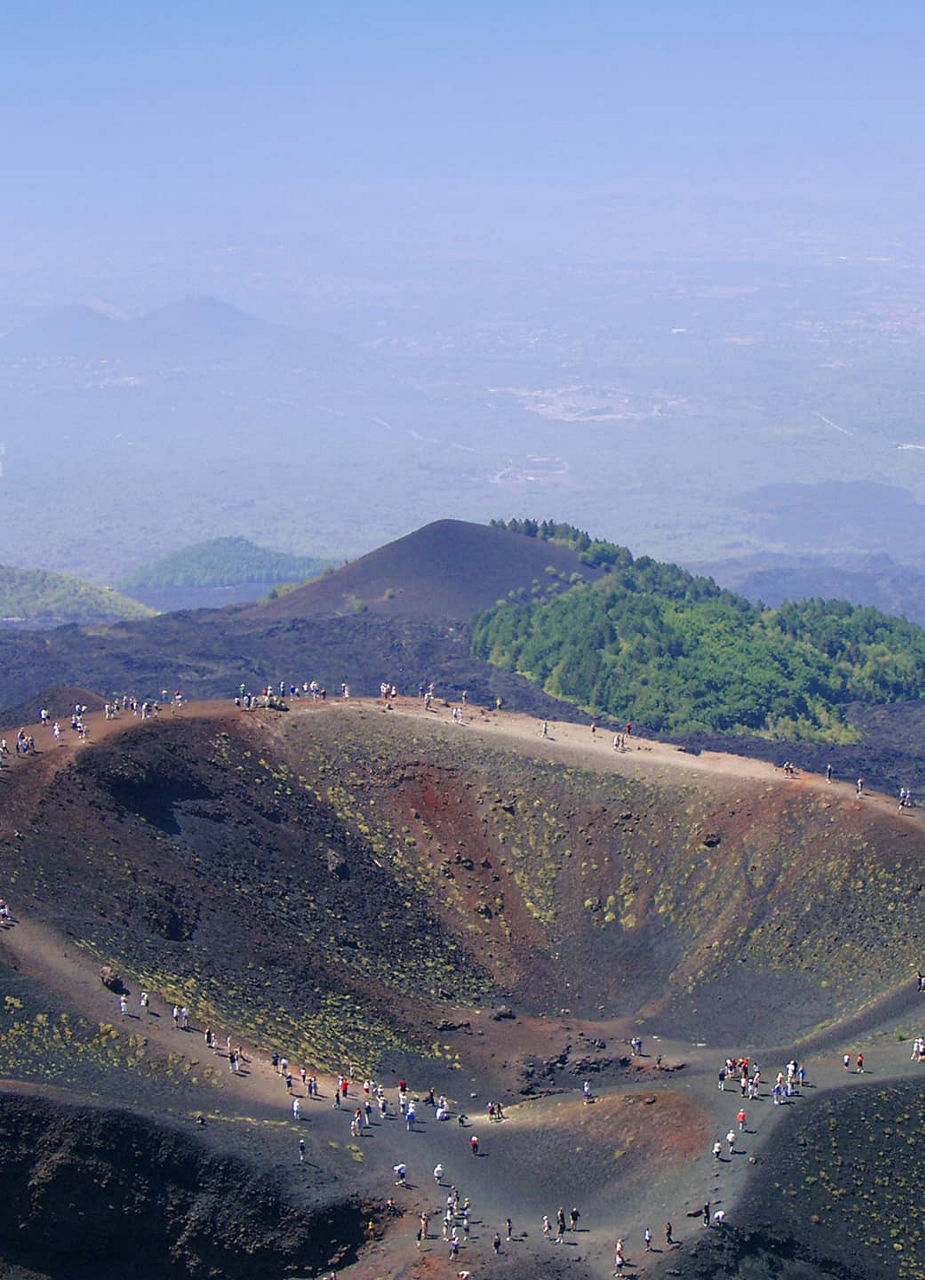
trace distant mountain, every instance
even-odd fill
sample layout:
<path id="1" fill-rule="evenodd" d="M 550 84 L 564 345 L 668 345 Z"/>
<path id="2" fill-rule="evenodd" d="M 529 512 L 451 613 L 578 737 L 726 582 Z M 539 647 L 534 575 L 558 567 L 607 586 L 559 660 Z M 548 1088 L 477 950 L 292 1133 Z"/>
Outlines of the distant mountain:
<path id="1" fill-rule="evenodd" d="M 315 558 L 274 551 L 257 545 L 242 537 L 221 537 L 189 546 L 141 567 L 121 582 L 119 587 L 128 593 L 177 588 L 207 588 L 253 584 L 267 584 L 300 582 L 323 569 L 327 562 Z"/>
<path id="2" fill-rule="evenodd" d="M 268 619 L 344 615 L 366 611 L 385 616 L 463 620 L 509 596 L 518 600 L 545 599 L 566 589 L 575 574 L 590 582 L 600 577 L 602 571 L 584 564 L 574 550 L 506 530 L 457 520 L 436 521 L 255 610 L 253 615 Z"/>
<path id="3" fill-rule="evenodd" d="M 213 297 L 191 297 L 167 305 L 132 320 L 116 320 L 89 306 L 75 305 L 58 308 L 0 337 L 0 363 L 24 359 L 75 359 L 99 362 L 129 362 L 142 368 L 168 363 L 185 365 L 270 358 L 327 368 L 332 364 L 349 364 L 361 358 L 356 348 L 346 340 L 322 330 L 293 328 L 261 320 Z"/>
<path id="4" fill-rule="evenodd" d="M 776 607 L 784 602 L 816 598 L 845 600 L 855 605 L 870 606 L 888 614 L 904 617 L 925 627 L 925 569 L 915 565 L 898 564 L 887 555 L 791 556 L 760 553 L 753 556 L 687 565 L 693 572 L 710 575 L 724 587 L 738 592 L 750 600 Z"/>
<path id="5" fill-rule="evenodd" d="M 84 360 L 97 360 L 119 350 L 124 339 L 125 323 L 88 306 L 76 304 L 57 308 L 0 337 L 0 361 L 28 358 L 47 359 L 73 358 Z"/>
<path id="6" fill-rule="evenodd" d="M 52 626 L 64 623 L 86 623 L 102 621 L 135 620 L 153 616 L 154 610 L 115 591 L 93 585 L 81 579 L 42 570 L 27 570 L 0 566 L 0 625 L 27 623 L 31 625 Z"/>
<path id="7" fill-rule="evenodd" d="M 739 504 L 749 512 L 754 535 L 763 542 L 778 549 L 810 554 L 856 552 L 886 553 L 900 560 L 914 559 L 925 556 L 925 506 L 917 502 L 910 491 L 899 486 L 867 481 L 826 481 L 816 484 L 773 484 L 751 490 L 740 498 Z"/>
<path id="8" fill-rule="evenodd" d="M 188 363 L 191 359 L 216 361 L 245 358 L 268 357 L 326 365 L 330 362 L 341 363 L 355 359 L 358 351 L 347 341 L 325 331 L 314 329 L 297 329 L 261 320 L 217 299 L 209 297 L 189 297 L 148 313 L 128 325 L 132 344 L 139 344 L 162 360 L 174 360 Z"/>

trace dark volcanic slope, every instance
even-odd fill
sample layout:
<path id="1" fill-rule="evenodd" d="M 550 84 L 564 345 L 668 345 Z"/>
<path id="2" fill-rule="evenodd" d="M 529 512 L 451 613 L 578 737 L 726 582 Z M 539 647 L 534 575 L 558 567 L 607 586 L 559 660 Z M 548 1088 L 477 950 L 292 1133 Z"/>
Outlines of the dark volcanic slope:
<path id="1" fill-rule="evenodd" d="M 922 1226 L 920 1163 L 916 1154 L 925 1122 L 925 1098 L 918 1081 L 893 1082 L 830 1093 L 806 1110 L 795 1110 L 772 1138 L 734 1216 L 735 1228 L 709 1232 L 692 1253 L 674 1258 L 674 1274 L 686 1280 L 709 1280 L 715 1276 L 746 1277 L 750 1280 L 920 1280 L 925 1274 L 925 1233 Z"/>
<path id="2" fill-rule="evenodd" d="M 925 1123 L 925 1096 L 919 1081 L 893 1081 L 827 1096 L 798 1124 L 795 1117 L 773 1139 L 762 1178 L 755 1178 L 745 1222 L 759 1228 L 771 1226 L 811 1240 L 814 1227 L 839 1262 L 858 1271 L 868 1280 L 920 1280 L 925 1273 L 925 1237 L 921 1209 L 921 1164 L 916 1155 Z"/>
<path id="3" fill-rule="evenodd" d="M 61 703 L 54 691 L 64 685 L 153 698 L 181 689 L 187 699 L 231 699 L 242 682 L 253 692 L 282 678 L 287 684 L 314 679 L 334 694 L 346 680 L 355 695 L 374 694 L 383 678 L 394 682 L 402 693 L 416 692 L 421 682 L 435 682 L 437 697 L 457 697 L 468 689 L 470 703 L 492 704 L 499 695 L 507 707 L 544 717 L 586 720 L 582 711 L 554 699 L 522 677 L 469 657 L 467 627 L 415 619 L 392 619 L 363 614 L 353 617 L 279 620 L 239 619 L 232 610 L 163 615 L 148 623 L 122 625 L 96 632 L 71 626 L 46 633 L 0 633 L 0 705 L 11 709 L 0 713 L 0 723 L 12 729 L 37 720 L 40 707 Z"/>
<path id="4" fill-rule="evenodd" d="M 363 1241 L 364 1207 L 358 1202 L 308 1208 L 278 1176 L 205 1148 L 180 1130 L 123 1112 L 83 1106 L 63 1106 L 42 1099 L 0 1094 L 0 1123 L 5 1140 L 0 1145 L 0 1238 L 3 1258 L 58 1280 L 120 1280 L 128 1275 L 143 1280 L 201 1280 L 220 1275 L 228 1280 L 244 1280 L 257 1274 L 311 1273 L 338 1260 Z"/>
<path id="5" fill-rule="evenodd" d="M 583 564 L 574 551 L 503 529 L 455 520 L 442 520 L 428 525 L 270 603 L 256 607 L 251 616 L 269 619 L 352 613 L 364 609 L 387 616 L 465 620 L 521 587 L 529 594 L 535 582 L 545 591 L 557 580 L 547 569 L 566 578 L 577 572 L 590 581 L 600 576 L 600 571 Z"/>
<path id="6" fill-rule="evenodd" d="M 169 614 L 146 622 L 94 628 L 64 627 L 40 633 L 0 631 L 0 707 L 16 708 L 2 717 L 7 726 L 21 721 L 24 701 L 35 699 L 34 720 L 46 691 L 58 686 L 75 686 L 148 698 L 181 688 L 188 699 L 230 697 L 243 682 L 252 692 L 282 679 L 288 684 L 314 679 L 333 692 L 346 680 L 355 694 L 376 692 L 382 679 L 394 682 L 403 693 L 415 691 L 421 682 L 436 684 L 438 696 L 456 696 L 468 689 L 472 701 L 493 702 L 499 695 L 506 704 L 542 716 L 577 717 L 580 712 L 553 699 L 525 679 L 470 657 L 467 618 L 511 591 L 551 594 L 565 589 L 574 571 L 592 580 L 600 572 L 583 565 L 573 552 L 508 531 L 456 521 L 442 520 L 267 605 Z"/>
<path id="7" fill-rule="evenodd" d="M 138 724 L 83 752 L 72 765 L 41 781 L 42 759 L 22 766 L 8 785 L 5 815 L 20 833 L 5 841 L 7 889 L 28 913 L 47 918 L 170 999 L 182 999 L 204 1018 L 235 1025 L 264 1048 L 286 1042 L 313 1060 L 336 1067 L 343 1054 L 372 1065 L 385 1052 L 406 1046 L 426 1053 L 435 1023 L 457 1006 L 508 998 L 534 1014 L 569 1005 L 585 1017 L 605 1008 L 696 1039 L 788 1042 L 832 1015 L 847 1014 L 906 980 L 917 964 L 921 898 L 920 829 L 897 815 L 880 815 L 824 791 L 668 770 L 634 775 L 589 773 L 488 746 L 436 718 L 404 719 L 347 704 L 274 718 L 271 713 Z"/>

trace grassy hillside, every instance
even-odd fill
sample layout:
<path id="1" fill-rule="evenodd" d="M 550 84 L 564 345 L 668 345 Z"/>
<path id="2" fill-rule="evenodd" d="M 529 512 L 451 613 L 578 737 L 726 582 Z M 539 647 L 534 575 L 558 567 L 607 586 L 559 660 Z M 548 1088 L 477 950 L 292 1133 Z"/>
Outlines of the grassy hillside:
<path id="1" fill-rule="evenodd" d="M 153 616 L 153 610 L 115 591 L 97 586 L 81 579 L 42 570 L 31 570 L 0 566 L 0 619 L 21 620 L 38 625 L 103 620 L 140 619 Z"/>
<path id="2" fill-rule="evenodd" d="M 326 562 L 310 557 L 278 552 L 259 546 L 242 537 L 221 537 L 187 547 L 142 567 L 120 583 L 125 591 L 162 590 L 173 588 L 210 587 L 254 583 L 300 582 L 324 568 Z"/>
<path id="3" fill-rule="evenodd" d="M 568 592 L 551 599 L 508 598 L 481 615 L 473 624 L 473 655 L 529 677 L 549 693 L 581 705 L 591 713 L 634 721 L 652 730 L 680 733 L 751 731 L 793 739 L 847 742 L 858 736 L 845 719 L 849 703 L 868 705 L 919 699 L 925 675 L 925 632 L 915 624 L 843 602 L 811 600 L 767 610 L 682 569 L 644 557 L 634 559 L 626 549 L 595 541 L 565 526 L 530 523 L 536 537 L 571 537 L 588 563 L 608 570 L 598 583 L 576 583 Z"/>

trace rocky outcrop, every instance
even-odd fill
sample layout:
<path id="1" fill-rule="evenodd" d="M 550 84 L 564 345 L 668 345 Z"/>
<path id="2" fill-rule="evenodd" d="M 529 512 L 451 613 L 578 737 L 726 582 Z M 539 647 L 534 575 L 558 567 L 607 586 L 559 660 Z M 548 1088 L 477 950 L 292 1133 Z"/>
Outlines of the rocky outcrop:
<path id="1" fill-rule="evenodd" d="M 290 1272 L 305 1275 L 352 1258 L 371 1210 L 354 1199 L 320 1205 L 301 1205 L 278 1177 L 244 1161 L 212 1151 L 206 1142 L 177 1128 L 150 1122 L 123 1111 L 61 1105 L 40 1098 L 0 1094 L 0 1257 L 13 1266 L 25 1266 L 58 1280 L 92 1276 L 97 1280 L 120 1280 L 130 1275 L 140 1280 L 197 1280 L 217 1276 L 233 1280 Z"/>

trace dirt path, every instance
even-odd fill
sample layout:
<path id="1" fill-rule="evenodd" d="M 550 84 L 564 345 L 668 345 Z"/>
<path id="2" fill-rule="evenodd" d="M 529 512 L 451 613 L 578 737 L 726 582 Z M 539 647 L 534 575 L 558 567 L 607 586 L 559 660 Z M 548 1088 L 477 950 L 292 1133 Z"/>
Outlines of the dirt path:
<path id="1" fill-rule="evenodd" d="M 598 772 L 613 772 L 632 775 L 672 774 L 703 775 L 735 781 L 746 779 L 832 795 L 848 805 L 896 813 L 899 803 L 891 797 L 868 790 L 859 799 L 856 793 L 856 779 L 827 781 L 823 776 L 801 771 L 789 777 L 780 768 L 759 759 L 708 751 L 692 754 L 675 745 L 633 735 L 623 735 L 624 747 L 614 749 L 614 734 L 569 722 L 543 721 L 520 713 L 465 710 L 463 723 L 455 725 L 451 709 L 441 707 L 426 713 L 418 699 L 398 699 L 394 710 L 399 715 L 445 722 L 490 743 L 498 743 L 540 758 L 567 763 Z M 905 809 L 903 817 L 925 829 L 925 820 L 920 809 Z M 787 750 L 782 743 L 781 755 Z"/>
<path id="2" fill-rule="evenodd" d="M 541 721 L 521 713 L 462 708 L 463 720 L 455 723 L 450 706 L 440 706 L 426 712 L 420 699 L 399 697 L 393 701 L 391 714 L 432 724 L 440 723 L 488 742 L 552 761 L 565 762 L 595 771 L 628 774 L 701 774 L 732 781 L 751 780 L 828 794 L 854 807 L 897 813 L 896 799 L 867 789 L 858 799 L 855 780 L 826 782 L 824 777 L 803 771 L 788 777 L 777 767 L 762 760 L 716 752 L 689 753 L 674 745 L 630 734 L 624 738 L 625 747 L 615 751 L 611 733 L 568 722 Z M 144 723 L 126 711 L 110 721 L 99 711 L 83 718 L 89 731 L 88 743 L 82 743 L 67 724 L 62 725 L 62 740 L 56 745 L 50 726 L 24 725 L 25 734 L 34 736 L 39 755 L 17 757 L 11 746 L 15 735 L 8 735 L 9 750 L 0 779 L 25 765 L 60 769 L 83 748 Z M 237 716 L 274 720 L 279 713 L 236 709 L 231 702 L 207 702 L 186 703 L 180 710 L 170 707 L 159 714 L 160 721 Z M 291 710 L 298 715 L 336 715 L 385 710 L 381 699 L 353 698 L 313 702 L 293 699 Z M 920 808 L 903 810 L 904 818 L 925 830 L 925 816 Z M 545 722 L 548 736 L 542 734 Z"/>
<path id="3" fill-rule="evenodd" d="M 462 1130 L 454 1120 L 440 1125 L 422 1106 L 416 1133 L 408 1133 L 397 1111 L 394 1081 L 387 1081 L 391 1118 L 374 1124 L 354 1143 L 347 1132 L 351 1107 L 360 1100 L 356 1081 L 345 1109 L 332 1108 L 333 1080 L 322 1077 L 322 1099 L 310 1102 L 295 1079 L 307 1120 L 290 1128 L 294 1180 L 299 1177 L 296 1148 L 299 1136 L 306 1138 L 310 1162 L 320 1157 L 343 1164 L 342 1176 L 380 1198 L 392 1195 L 403 1214 L 345 1275 L 359 1280 L 426 1272 L 435 1263 L 443 1274 L 449 1263 L 448 1249 L 439 1238 L 443 1201 L 452 1181 L 473 1203 L 472 1235 L 462 1245 L 458 1267 L 481 1272 L 493 1257 L 490 1239 L 509 1213 L 515 1222 L 515 1240 L 501 1249 L 523 1261 L 529 1254 L 560 1262 L 559 1250 L 541 1236 L 541 1215 L 553 1217 L 558 1206 L 584 1205 L 592 1189 L 583 1180 L 579 1157 L 571 1168 L 547 1168 L 541 1160 L 521 1179 L 516 1165 L 517 1137 L 525 1128 L 539 1132 L 563 1097 L 559 1095 L 510 1107 L 505 1123 L 490 1126 L 481 1119 Z M 736 1200 L 775 1125 L 822 1093 L 860 1083 L 923 1075 L 925 1068 L 909 1061 L 909 1045 L 876 1036 L 844 1048 L 854 1056 L 861 1047 L 865 1054 L 865 1076 L 844 1072 L 838 1050 L 822 1054 L 808 1062 L 808 1087 L 782 1107 L 773 1106 L 769 1086 L 782 1064 L 761 1059 L 765 1081 L 758 1099 L 745 1103 L 747 1124 L 730 1155 L 724 1140 L 741 1104 L 738 1088 L 717 1089 L 716 1068 L 724 1052 L 660 1038 L 645 1046 L 650 1066 L 657 1051 L 667 1064 L 685 1061 L 683 1073 L 647 1072 L 641 1080 L 597 1091 L 602 1100 L 630 1092 L 677 1091 L 692 1101 L 705 1117 L 709 1137 L 702 1151 L 680 1165 L 623 1186 L 613 1213 L 597 1218 L 584 1211 L 580 1233 L 568 1234 L 561 1258 L 585 1264 L 597 1275 L 609 1275 L 614 1239 L 625 1237 L 626 1254 L 640 1274 L 655 1275 L 671 1256 L 664 1246 L 664 1223 L 670 1220 L 680 1248 L 689 1247 L 703 1231 L 699 1216 L 691 1217 L 706 1201 L 734 1217 Z M 119 1024 L 117 996 L 104 989 L 89 957 L 37 922 L 25 920 L 3 933 L 0 944 L 9 957 L 90 1018 Z M 217 1107 L 225 1118 L 273 1115 L 284 1121 L 292 1114 L 285 1086 L 264 1056 L 251 1051 L 248 1077 L 223 1076 L 220 1094 L 203 1089 L 202 1110 L 208 1114 Z M 141 1019 L 150 1043 L 160 1051 L 205 1056 L 199 1034 L 175 1029 L 169 1005 L 155 994 L 152 1005 L 160 1017 Z M 413 1237 L 420 1211 L 431 1213 L 431 1234 L 419 1253 Z M 409 1166 L 408 1187 L 394 1188 L 390 1168 L 400 1160 Z M 645 1255 L 641 1236 L 647 1225 L 654 1233 L 655 1250 Z M 480 1156 L 473 1160 L 468 1145 L 473 1131 L 480 1136 Z M 723 1142 L 723 1159 L 715 1161 L 709 1149 L 714 1138 Z M 432 1171 L 439 1161 L 447 1171 L 441 1187 L 435 1183 Z M 482 1101 L 459 1101 L 481 1117 Z M 422 1081 L 411 1081 L 415 1095 L 423 1095 Z"/>

